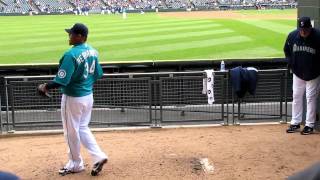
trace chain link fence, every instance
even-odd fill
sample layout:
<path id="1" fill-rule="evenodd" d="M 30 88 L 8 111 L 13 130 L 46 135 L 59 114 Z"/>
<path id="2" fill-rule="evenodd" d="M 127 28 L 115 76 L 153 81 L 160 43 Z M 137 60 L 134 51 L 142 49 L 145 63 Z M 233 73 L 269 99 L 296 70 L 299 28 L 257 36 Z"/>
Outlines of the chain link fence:
<path id="1" fill-rule="evenodd" d="M 286 121 L 289 107 L 287 105 L 288 95 L 290 95 L 290 90 L 288 90 L 288 78 L 286 69 L 279 70 L 260 70 L 258 73 L 258 82 L 255 95 L 251 95 L 247 94 L 244 98 L 239 99 L 234 95 L 228 70 L 223 72 L 215 71 L 214 92 L 215 102 L 212 104 L 208 104 L 207 94 L 202 94 L 203 88 L 203 79 L 206 78 L 204 71 L 174 72 L 142 73 L 131 73 L 105 74 L 103 78 L 97 81 L 94 88 L 94 105 L 90 127 L 148 126 L 155 127 L 166 125 L 199 124 L 226 124 L 244 122 L 277 121 Z M 54 90 L 51 92 L 52 98 L 45 98 L 38 95 L 36 89 L 38 84 L 52 80 L 54 76 L 9 76 L 4 78 L 4 86 L 5 102 L 2 102 L 0 119 L 1 131 L 22 130 L 59 129 L 62 127 L 60 115 L 60 104 L 61 94 L 59 90 Z"/>

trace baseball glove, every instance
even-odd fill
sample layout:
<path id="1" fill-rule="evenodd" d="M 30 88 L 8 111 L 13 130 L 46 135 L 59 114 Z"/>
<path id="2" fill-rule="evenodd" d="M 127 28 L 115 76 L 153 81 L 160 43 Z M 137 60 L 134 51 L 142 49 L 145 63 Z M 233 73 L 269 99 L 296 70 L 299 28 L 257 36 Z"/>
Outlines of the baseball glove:
<path id="1" fill-rule="evenodd" d="M 46 88 L 47 84 L 45 83 L 38 85 L 37 90 L 37 94 L 43 97 L 46 97 L 51 98 L 51 96 L 48 91 L 47 86 Z"/>

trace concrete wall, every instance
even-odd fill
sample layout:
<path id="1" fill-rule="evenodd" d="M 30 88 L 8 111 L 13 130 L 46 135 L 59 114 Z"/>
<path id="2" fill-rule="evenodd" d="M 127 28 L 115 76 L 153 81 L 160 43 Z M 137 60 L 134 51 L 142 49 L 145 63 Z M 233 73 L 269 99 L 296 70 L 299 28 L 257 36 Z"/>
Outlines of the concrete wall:
<path id="1" fill-rule="evenodd" d="M 307 16 L 309 16 L 313 21 L 314 19 L 314 27 L 319 28 L 320 28 L 320 1 L 318 0 L 298 0 L 298 17 Z"/>

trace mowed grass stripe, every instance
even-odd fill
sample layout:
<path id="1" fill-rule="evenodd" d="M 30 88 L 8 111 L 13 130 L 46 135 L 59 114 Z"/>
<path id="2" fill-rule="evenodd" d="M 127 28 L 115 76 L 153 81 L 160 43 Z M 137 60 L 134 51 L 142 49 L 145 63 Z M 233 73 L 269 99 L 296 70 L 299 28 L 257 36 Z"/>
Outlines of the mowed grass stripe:
<path id="1" fill-rule="evenodd" d="M 72 16 L 56 16 L 52 19 L 48 16 L 45 17 L 49 19 L 44 20 L 46 21 L 41 21 L 42 18 L 25 16 L 16 16 L 13 21 L 13 23 L 1 21 L 1 15 L 0 18 L 0 25 L 6 26 L 6 29 L 0 29 L 0 33 L 2 31 L 6 32 L 6 30 L 16 30 L 16 28 L 36 29 L 37 30 L 46 29 L 49 27 L 65 26 L 62 28 L 67 28 L 71 26 L 74 22 L 82 22 L 86 24 L 91 28 L 98 26 L 102 27 L 119 26 L 136 26 L 145 24 L 162 23 L 168 23 L 181 22 L 181 19 L 169 18 L 160 18 L 155 15 L 147 15 L 146 18 L 136 17 L 124 20 L 120 18 L 117 18 L 113 20 L 110 20 L 111 16 L 102 17 L 104 16 L 88 16 L 90 17 L 78 16 L 76 18 L 68 19 Z M 186 20 L 184 21 L 193 22 L 201 21 L 204 22 L 210 22 L 213 20 Z"/>
<path id="2" fill-rule="evenodd" d="M 296 21 L 281 20 L 274 21 L 273 19 L 274 22 L 280 23 L 278 24 L 289 26 L 294 28 L 295 26 L 296 28 Z"/>
<path id="3" fill-rule="evenodd" d="M 119 31 L 121 32 L 106 34 L 98 34 L 93 37 L 89 36 L 89 40 L 93 45 L 95 41 L 96 42 L 104 42 L 103 45 L 108 45 L 109 41 L 119 41 L 123 40 L 124 36 L 135 37 L 143 34 L 142 38 L 148 37 L 148 35 L 142 33 L 148 32 L 149 35 L 160 35 L 163 33 L 182 33 L 192 31 L 202 30 L 207 29 L 213 29 L 219 26 L 215 24 L 210 24 L 208 25 L 204 25 L 195 27 L 191 26 L 174 27 L 166 29 L 152 29 L 148 31 L 144 30 L 139 31 L 125 32 Z M 68 40 L 67 34 L 64 33 L 64 35 L 56 37 L 44 38 L 39 38 L 37 43 L 37 39 L 31 39 L 30 46 L 27 48 L 33 51 L 41 51 L 45 52 L 59 50 L 59 47 L 62 48 L 61 44 L 67 44 Z M 8 48 L 12 48 L 11 51 L 3 52 L 0 56 L 6 56 L 11 54 L 20 53 L 24 53 L 26 45 L 28 45 L 28 42 L 22 42 L 18 44 L 19 40 L 12 42 L 10 40 L 8 44 L 1 44 L 0 47 L 2 46 Z M 44 45 L 52 47 L 51 49 L 45 48 Z M 30 53 L 32 52 L 26 52 L 26 54 Z"/>
<path id="4" fill-rule="evenodd" d="M 205 20 L 197 21 L 173 21 L 167 20 L 169 21 L 151 22 L 142 22 L 129 24 L 125 23 L 118 23 L 106 25 L 104 24 L 96 24 L 92 22 L 87 25 L 90 30 L 95 30 L 95 32 L 99 32 L 100 29 L 104 31 L 105 30 L 112 31 L 116 31 L 124 29 L 139 28 L 137 29 L 147 28 L 155 26 L 160 26 L 158 27 L 164 26 L 168 26 L 172 25 L 176 26 L 179 24 L 186 24 L 191 25 L 212 23 L 212 21 Z M 8 27 L 6 31 L 5 31 L 7 35 L 15 34 L 16 33 L 20 33 L 22 28 L 24 33 L 30 33 L 34 34 L 44 32 L 58 30 L 63 30 L 72 26 L 72 24 L 67 24 L 63 23 L 56 25 L 52 25 L 40 27 L 36 27 L 31 25 L 25 28 L 25 24 L 23 24 L 13 27 L 12 28 L 9 32 L 10 26 Z"/>
<path id="5" fill-rule="evenodd" d="M 100 33 L 111 34 L 115 33 L 120 32 L 123 34 L 127 32 L 137 31 L 140 30 L 147 31 L 151 28 L 153 29 L 157 28 L 160 29 L 169 28 L 173 28 L 178 26 L 180 27 L 191 26 L 212 25 L 212 27 L 216 27 L 221 26 L 220 24 L 209 22 L 211 23 L 201 21 L 197 22 L 182 21 L 182 22 L 171 24 L 165 24 L 167 23 L 161 24 L 145 24 L 140 26 L 126 27 L 110 26 L 107 28 L 105 28 L 98 26 L 95 28 L 90 29 L 89 33 L 91 37 L 93 37 Z M 49 31 L 33 32 L 26 34 L 21 34 L 21 37 L 40 36 L 61 34 L 61 32 L 65 33 L 63 27 L 59 28 L 54 27 Z M 7 34 L 6 37 L 12 36 L 19 37 L 18 34 Z"/>
<path id="6" fill-rule="evenodd" d="M 190 28 L 195 26 L 200 27 L 203 25 L 206 25 L 212 27 L 218 27 L 222 25 L 214 23 L 210 23 L 196 22 L 197 23 L 189 22 L 182 22 L 173 24 L 165 25 L 167 24 L 153 25 L 149 25 L 134 27 L 130 27 L 124 28 L 114 27 L 107 29 L 101 29 L 99 28 L 91 29 L 89 33 L 89 36 L 94 38 L 94 37 L 98 36 L 102 33 L 106 35 L 106 36 L 115 35 L 125 35 L 136 34 L 133 32 L 137 32 L 139 31 L 143 32 L 147 31 L 152 32 L 157 32 L 158 29 L 169 29 L 180 30 L 186 28 L 184 27 L 188 27 Z M 22 33 L 16 34 L 9 34 L 4 37 L 0 37 L 0 41 L 10 38 L 42 38 L 40 37 L 46 38 L 44 37 L 58 36 L 63 34 L 65 35 L 66 33 L 63 28 L 61 29 L 53 29 L 50 31 L 45 31 L 37 33 L 30 33 L 26 34 Z"/>
<path id="7" fill-rule="evenodd" d="M 171 24 L 146 24 L 137 26 L 123 27 L 118 27 L 118 26 L 107 28 L 108 29 L 98 28 L 92 29 L 92 33 L 93 35 L 97 33 L 112 33 L 120 31 L 124 32 L 128 32 L 138 30 L 148 30 L 152 28 L 153 29 L 160 29 L 176 27 L 189 26 L 193 26 L 191 27 L 206 25 L 211 25 L 215 27 L 221 26 L 220 24 L 209 22 L 211 23 L 199 21 L 198 22 L 180 21 L 182 22 L 178 22 Z"/>
<path id="8" fill-rule="evenodd" d="M 227 37 L 218 39 L 213 38 L 209 38 L 206 40 L 194 41 L 190 41 L 175 43 L 170 43 L 161 45 L 144 47 L 126 49 L 116 50 L 112 50 L 108 51 L 108 55 L 117 55 L 116 57 L 120 59 L 129 56 L 127 57 L 134 56 L 144 54 L 150 54 L 162 52 L 165 53 L 166 51 L 179 50 L 185 49 L 186 50 L 193 48 L 197 48 L 211 46 L 225 44 L 243 42 L 247 41 L 251 41 L 251 39 L 245 36 L 231 36 Z M 110 59 L 116 58 L 113 56 L 110 57 Z M 104 56 L 104 52 L 101 53 L 101 55 Z"/>
<path id="9" fill-rule="evenodd" d="M 265 29 L 278 33 L 284 34 L 288 34 L 288 32 L 292 31 L 294 27 L 290 26 L 291 25 L 286 25 L 281 23 L 275 22 L 264 20 L 238 20 L 244 23 L 251 24 L 249 25 L 255 26 L 260 28 Z"/>
<path id="10" fill-rule="evenodd" d="M 144 32 L 137 31 L 126 34 L 98 34 L 93 38 L 89 35 L 89 42 L 92 42 L 94 44 L 97 42 L 101 42 L 109 44 L 109 42 L 117 41 L 118 42 L 124 41 L 125 43 L 129 39 L 147 39 L 151 36 L 160 36 L 164 34 L 168 35 L 172 35 L 190 32 L 191 31 L 195 33 L 200 33 L 205 31 L 208 29 L 213 29 L 209 31 L 211 31 L 218 34 L 223 33 L 229 33 L 233 30 L 219 29 L 215 27 L 211 28 L 211 24 L 210 26 L 199 26 L 196 28 L 192 28 L 192 26 L 186 26 L 184 30 L 183 27 L 179 27 L 180 32 L 173 28 L 165 29 L 158 29 L 157 32 L 143 31 Z M 63 35 L 56 37 L 51 36 L 47 38 L 34 38 L 20 39 L 15 41 L 11 41 L 5 44 L 0 44 L 0 47 L 4 47 L 8 49 L 19 49 L 24 48 L 29 45 L 32 47 L 40 47 L 45 44 L 49 44 L 53 46 L 55 45 L 59 45 L 62 43 L 68 43 L 68 36 L 64 33 Z"/>
<path id="11" fill-rule="evenodd" d="M 89 25 L 94 25 L 98 24 L 98 25 L 107 27 L 111 24 L 115 24 L 125 26 L 137 25 L 153 23 L 157 22 L 162 23 L 166 22 L 171 23 L 176 22 L 180 22 L 179 20 L 175 19 L 164 19 L 155 21 L 150 19 L 148 20 L 141 21 L 141 19 L 120 20 L 119 19 L 115 21 L 111 21 L 107 19 L 105 23 L 101 23 L 102 19 L 98 17 L 92 17 L 90 20 Z M 64 18 L 63 21 L 57 21 L 55 20 L 48 23 L 43 22 L 35 24 L 34 23 L 34 21 L 30 21 L 28 17 L 21 17 L 21 19 L 19 19 L 25 23 L 20 23 L 15 22 L 10 24 L 11 23 L 5 22 L 6 23 L 1 22 L 0 25 L 4 25 L 5 24 L 9 27 L 14 28 L 18 27 L 33 28 L 40 29 L 50 27 L 66 25 L 66 24 L 70 26 L 64 28 L 69 28 L 72 24 L 68 24 L 68 22 Z M 80 22 L 83 20 L 80 16 L 76 21 L 72 21 L 71 23 Z M 61 17 L 57 17 L 56 19 L 61 19 Z M 25 24 L 28 24 L 28 25 L 29 26 L 25 27 Z M 39 19 L 35 19 L 36 22 Z M 34 24 L 30 24 L 28 23 L 32 23 Z"/>
<path id="12" fill-rule="evenodd" d="M 238 10 L 234 11 L 235 13 L 246 14 L 258 15 L 263 14 L 267 14 L 276 15 L 278 14 L 285 15 L 289 14 L 287 15 L 295 14 L 297 13 L 297 9 L 284 9 L 286 10 L 278 9 L 266 9 L 264 10 Z"/>
<path id="13" fill-rule="evenodd" d="M 195 48 L 193 48 L 186 50 L 185 49 L 179 50 L 166 51 L 165 53 L 159 52 L 161 53 L 155 53 L 150 55 L 146 55 L 130 56 L 130 59 L 139 59 L 143 58 L 148 59 L 152 59 L 155 57 L 162 57 L 158 59 L 160 60 L 181 59 L 216 59 L 221 58 L 218 54 L 225 52 L 231 52 L 235 51 L 240 50 L 246 51 L 248 49 L 255 48 L 260 45 L 256 44 L 254 39 L 250 38 L 253 40 L 249 41 L 248 41 L 233 43 L 224 44 L 211 46 Z M 238 36 L 238 35 L 234 33 L 233 36 Z M 224 37 L 219 37 L 222 38 Z"/>
<path id="14" fill-rule="evenodd" d="M 109 37 L 110 38 L 120 38 L 124 36 L 133 36 L 146 35 L 144 36 L 153 35 L 159 35 L 163 33 L 182 33 L 190 31 L 195 31 L 199 30 L 212 29 L 212 30 L 223 27 L 219 24 L 205 24 L 199 25 L 199 24 L 195 26 L 187 25 L 172 26 L 159 28 L 160 27 L 153 27 L 149 29 L 142 29 L 134 30 L 126 31 L 128 30 L 123 31 L 108 33 L 109 32 L 104 33 L 100 33 L 92 34 L 90 37 L 91 40 L 95 40 L 101 38 Z"/>
<path id="15" fill-rule="evenodd" d="M 18 55 L 20 56 L 24 56 L 27 58 L 26 54 L 27 55 L 31 55 L 39 53 L 44 54 L 44 55 L 49 52 L 62 51 L 67 50 L 69 47 L 67 43 L 64 43 L 60 45 L 50 45 L 50 44 L 34 47 L 25 47 L 21 46 L 21 47 L 3 52 L 0 53 L 0 58 L 3 59 L 6 57 L 14 56 Z"/>
<path id="16" fill-rule="evenodd" d="M 157 15 L 153 14 L 149 14 L 143 17 L 141 16 L 132 16 L 132 18 L 128 18 L 123 21 L 122 16 L 99 16 L 101 15 L 85 16 L 60 15 L 56 16 L 55 15 L 41 16 L 9 16 L 3 17 L 5 16 L 0 16 L 0 25 L 15 26 L 27 25 L 26 28 L 31 27 L 38 28 L 42 28 L 48 26 L 55 26 L 65 24 L 72 25 L 69 23 L 82 22 L 88 24 L 92 24 L 103 25 L 107 26 L 110 24 L 129 24 L 127 25 L 136 24 L 140 24 L 156 22 L 167 21 L 175 21 L 179 22 L 179 19 L 169 18 L 161 18 Z"/>
<path id="17" fill-rule="evenodd" d="M 247 57 L 251 58 L 268 57 L 273 57 L 282 53 L 282 52 L 276 49 L 269 46 L 261 46 L 259 47 L 253 48 L 242 50 L 233 51 L 225 52 L 218 54 L 219 56 L 229 58 L 247 58 Z M 269 54 L 265 54 L 266 50 L 268 53 Z"/>
<path id="18" fill-rule="evenodd" d="M 198 41 L 196 42 L 205 41 L 209 39 L 218 39 L 225 38 L 231 36 L 238 36 L 238 34 L 234 33 L 229 33 L 227 34 L 218 34 L 211 36 L 205 35 L 201 36 L 184 38 L 185 37 L 180 38 L 176 38 L 168 40 L 168 39 L 159 40 L 150 42 L 145 42 L 126 44 L 122 45 L 106 46 L 96 47 L 99 51 L 100 52 L 106 51 L 109 52 L 113 52 L 119 50 L 126 49 L 130 49 L 139 47 L 140 50 L 138 51 L 144 51 L 144 47 L 157 46 L 161 46 L 170 44 L 183 43 L 188 43 L 192 41 Z M 108 57 L 104 57 L 102 58 L 106 58 Z M 126 54 L 129 55 L 131 54 Z"/>
<path id="19" fill-rule="evenodd" d="M 169 31 L 174 32 L 178 30 L 187 30 L 193 27 L 189 23 L 185 24 L 183 23 L 179 23 L 179 24 L 159 26 L 150 26 L 148 25 L 149 28 L 147 29 L 144 27 L 133 28 L 125 29 L 118 29 L 114 31 L 106 30 L 98 30 L 101 32 L 94 31 L 89 34 L 89 38 L 93 40 L 102 38 L 103 37 L 119 36 L 120 37 L 127 36 L 131 36 L 132 35 L 137 36 L 142 32 L 147 32 L 150 34 L 152 34 L 156 32 L 158 33 L 162 31 Z M 16 37 L 17 38 L 22 37 L 19 39 L 15 39 L 15 41 L 10 41 L 5 44 L 0 44 L 0 46 L 7 46 L 11 44 L 17 44 L 21 43 L 25 44 L 30 43 L 51 42 L 58 41 L 62 39 L 61 37 L 63 37 L 63 39 L 66 39 L 67 35 L 64 31 L 64 30 L 57 31 L 51 30 L 53 31 L 48 31 L 40 33 L 21 34 L 11 35 Z M 205 28 L 214 28 L 222 26 L 219 24 L 207 23 L 205 24 L 197 24 L 197 29 L 202 27 Z M 160 31 L 148 31 L 150 27 L 154 28 Z M 10 38 L 10 36 L 6 36 L 4 37 L 0 38 L 0 39 L 4 40 Z M 60 35 L 58 37 L 54 36 L 56 35 Z"/>
<path id="20" fill-rule="evenodd" d="M 150 44 L 155 41 L 164 40 L 170 41 L 170 39 L 175 39 L 188 38 L 188 39 L 196 37 L 203 36 L 213 37 L 214 35 L 221 34 L 231 33 L 235 31 L 228 29 L 219 29 L 217 30 L 203 31 L 195 32 L 191 31 L 187 32 L 181 32 L 170 34 L 163 34 L 150 36 L 140 37 L 127 38 L 125 39 L 106 41 L 96 41 L 92 43 L 96 47 L 106 46 L 123 45 L 133 43 L 150 42 Z"/>
<path id="21" fill-rule="evenodd" d="M 207 57 L 216 59 L 227 58 L 235 58 L 233 59 L 242 58 L 250 58 L 269 57 L 274 57 L 277 55 L 281 54 L 282 52 L 272 47 L 268 46 L 261 46 L 257 47 L 247 46 L 245 48 L 237 49 L 230 49 L 226 51 L 221 52 L 214 52 L 206 54 Z M 198 56 L 189 56 L 189 58 L 194 59 L 198 59 L 202 57 L 203 56 L 196 55 Z M 267 51 L 268 53 L 266 54 L 265 52 Z M 243 44 L 239 45 L 242 46 L 243 46 Z"/>
<path id="22" fill-rule="evenodd" d="M 38 63 L 56 63 L 58 64 L 60 59 L 62 56 L 64 51 L 55 51 L 53 52 L 49 52 L 44 54 L 42 53 L 36 53 L 31 55 L 25 56 L 10 56 L 6 58 L 8 64 L 21 64 L 21 62 L 26 63 L 31 63 L 29 64 Z"/>

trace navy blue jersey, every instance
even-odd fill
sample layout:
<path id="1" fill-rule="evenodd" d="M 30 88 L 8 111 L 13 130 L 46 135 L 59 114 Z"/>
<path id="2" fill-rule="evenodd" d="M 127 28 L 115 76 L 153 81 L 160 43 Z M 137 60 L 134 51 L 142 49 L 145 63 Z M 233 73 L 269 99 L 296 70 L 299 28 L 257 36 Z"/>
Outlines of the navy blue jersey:
<path id="1" fill-rule="evenodd" d="M 285 43 L 284 50 L 285 56 L 290 68 L 291 68 L 293 73 L 301 79 L 306 81 L 314 79 L 320 75 L 320 34 L 319 30 L 312 29 L 311 34 L 306 38 L 301 37 L 298 29 L 293 31 L 289 34 Z"/>

